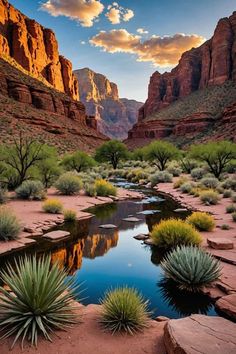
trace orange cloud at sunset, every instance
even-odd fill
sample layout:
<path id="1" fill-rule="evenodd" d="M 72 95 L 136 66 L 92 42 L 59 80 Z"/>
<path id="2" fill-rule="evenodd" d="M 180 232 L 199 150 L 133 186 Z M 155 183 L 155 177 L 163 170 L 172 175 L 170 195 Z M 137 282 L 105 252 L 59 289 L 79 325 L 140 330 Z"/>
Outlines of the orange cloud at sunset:
<path id="1" fill-rule="evenodd" d="M 115 53 L 119 52 L 137 54 L 137 61 L 144 62 L 152 62 L 155 66 L 164 67 L 175 66 L 178 62 L 182 53 L 192 48 L 200 45 L 205 41 L 204 37 L 194 34 L 185 34 L 179 33 L 172 36 L 166 36 L 162 37 L 158 36 L 153 36 L 149 39 L 141 42 L 141 36 L 133 34 L 124 29 L 117 30 L 112 30 L 108 32 L 104 31 L 100 31 L 99 33 L 90 39 L 90 43 L 96 47 L 100 47 L 105 51 L 111 53 Z"/>

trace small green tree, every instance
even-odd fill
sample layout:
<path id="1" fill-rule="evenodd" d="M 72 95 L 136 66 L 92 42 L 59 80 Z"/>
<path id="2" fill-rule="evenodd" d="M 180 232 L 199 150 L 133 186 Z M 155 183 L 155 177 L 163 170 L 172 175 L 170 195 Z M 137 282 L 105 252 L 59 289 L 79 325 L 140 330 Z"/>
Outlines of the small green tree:
<path id="1" fill-rule="evenodd" d="M 72 154 L 69 154 L 65 155 L 62 161 L 62 165 L 68 170 L 80 172 L 85 171 L 89 168 L 94 166 L 95 164 L 95 162 L 93 158 L 84 152 L 80 151 L 77 151 Z"/>
<path id="2" fill-rule="evenodd" d="M 28 178 L 28 174 L 30 169 L 36 166 L 36 164 L 46 158 L 47 158 L 49 152 L 49 148 L 46 144 L 41 144 L 35 140 L 29 137 L 24 137 L 21 133 L 19 138 L 14 140 L 13 144 L 9 146 L 5 145 L 1 147 L 0 155 L 0 159 L 6 167 L 6 174 L 13 173 L 15 180 L 15 184 L 18 185 L 22 184 L 22 182 Z"/>
<path id="3" fill-rule="evenodd" d="M 144 148 L 138 148 L 133 151 L 133 159 L 141 161 L 145 161 L 147 158 L 147 147 L 142 147 Z"/>
<path id="4" fill-rule="evenodd" d="M 190 154 L 189 155 L 193 158 L 195 158 L 200 161 L 207 163 L 210 171 L 217 178 L 221 177 L 220 176 L 225 170 L 231 161 L 236 158 L 236 144 L 228 141 L 220 141 L 218 142 L 211 142 L 204 144 L 197 145 L 193 145 L 190 150 Z"/>
<path id="5" fill-rule="evenodd" d="M 151 161 L 162 171 L 166 169 L 167 165 L 167 163 L 175 158 L 178 158 L 180 152 L 179 151 L 174 145 L 168 142 L 164 141 L 155 141 L 148 145 L 146 149 L 147 153 L 147 158 Z"/>
<path id="6" fill-rule="evenodd" d="M 104 144 L 96 150 L 95 159 L 99 162 L 106 162 L 110 163 L 113 167 L 113 169 L 116 169 L 120 160 L 126 158 L 128 154 L 127 148 L 126 145 L 119 141 L 115 140 L 110 140 Z"/>
<path id="7" fill-rule="evenodd" d="M 39 174 L 39 178 L 42 182 L 45 188 L 48 188 L 52 186 L 53 184 L 57 179 L 61 173 L 61 169 L 58 165 L 58 160 L 51 158 L 47 158 L 47 159 L 40 161 L 37 165 L 37 169 Z"/>

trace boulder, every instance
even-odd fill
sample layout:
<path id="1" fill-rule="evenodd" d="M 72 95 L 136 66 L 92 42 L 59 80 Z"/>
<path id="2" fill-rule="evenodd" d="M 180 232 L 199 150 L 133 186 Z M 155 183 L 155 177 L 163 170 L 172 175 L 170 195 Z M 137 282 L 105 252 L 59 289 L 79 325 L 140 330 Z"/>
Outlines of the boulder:
<path id="1" fill-rule="evenodd" d="M 207 242 L 209 246 L 210 247 L 214 249 L 222 250 L 226 250 L 233 249 L 234 247 L 234 243 L 233 241 L 226 238 L 209 238 L 208 237 Z"/>
<path id="2" fill-rule="evenodd" d="M 225 296 L 224 296 L 217 300 L 215 305 L 218 310 L 223 314 L 234 321 L 236 321 L 236 293 L 235 293 Z"/>
<path id="3" fill-rule="evenodd" d="M 175 320 L 171 320 L 166 323 L 164 330 L 164 340 L 167 352 L 167 354 L 195 354 L 199 353 L 206 354 L 224 354 L 222 353 L 232 354 L 236 352 L 236 324 L 221 317 L 217 317 L 201 315 L 192 315 L 189 317 Z"/>

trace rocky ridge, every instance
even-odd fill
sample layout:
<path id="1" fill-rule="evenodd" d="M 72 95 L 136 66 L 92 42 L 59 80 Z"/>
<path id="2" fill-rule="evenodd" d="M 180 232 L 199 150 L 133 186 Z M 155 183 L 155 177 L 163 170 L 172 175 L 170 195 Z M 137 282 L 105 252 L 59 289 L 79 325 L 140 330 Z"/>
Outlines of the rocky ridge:
<path id="1" fill-rule="evenodd" d="M 103 75 L 95 72 L 88 68 L 85 68 L 74 71 L 74 73 L 77 78 L 79 83 L 80 99 L 84 103 L 88 115 L 96 117 L 99 131 L 112 138 L 125 139 L 127 135 L 128 130 L 136 123 L 138 115 L 138 109 L 141 107 L 142 103 L 134 100 L 124 99 L 119 98 L 118 88 L 116 84 L 110 81 Z"/>
<path id="2" fill-rule="evenodd" d="M 67 94 L 75 100 L 79 99 L 78 83 L 72 72 L 72 65 L 70 61 L 59 54 L 57 41 L 53 31 L 42 26 L 34 20 L 27 17 L 5 0 L 0 0 L 0 57 L 7 58 L 12 58 L 24 69 L 36 78 L 42 79 L 56 89 Z"/>

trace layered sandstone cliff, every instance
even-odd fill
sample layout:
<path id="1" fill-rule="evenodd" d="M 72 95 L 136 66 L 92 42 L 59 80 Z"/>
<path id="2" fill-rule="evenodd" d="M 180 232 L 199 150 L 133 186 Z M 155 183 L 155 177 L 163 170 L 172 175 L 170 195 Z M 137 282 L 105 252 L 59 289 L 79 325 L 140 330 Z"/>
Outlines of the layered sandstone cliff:
<path id="1" fill-rule="evenodd" d="M 111 82 L 103 75 L 95 72 L 88 68 L 78 70 L 74 71 L 75 76 L 78 78 L 80 95 L 80 99 L 85 105 L 88 115 L 95 116 L 98 124 L 98 129 L 103 133 L 112 138 L 123 139 L 127 137 L 127 132 L 137 120 L 138 114 L 138 110 L 143 104 L 134 100 L 120 99 L 119 96 L 117 85 Z"/>
<path id="2" fill-rule="evenodd" d="M 34 20 L 30 19 L 24 15 L 5 0 L 0 0 L 0 57 L 7 58 L 12 58 L 24 69 L 36 78 L 44 79 L 48 83 L 58 90 L 66 93 L 75 100 L 79 100 L 78 83 L 72 72 L 72 65 L 70 61 L 59 54 L 57 41 L 55 35 L 52 30 L 45 28 Z"/>
<path id="3" fill-rule="evenodd" d="M 138 122 L 129 132 L 128 145 L 132 146 L 141 145 L 153 139 L 163 138 L 167 138 L 181 144 L 190 143 L 194 140 L 208 139 L 221 137 L 236 140 L 235 132 L 236 126 L 234 109 L 228 107 L 234 107 L 236 100 L 236 11 L 228 18 L 224 18 L 219 21 L 216 27 L 213 37 L 198 48 L 194 48 L 183 54 L 178 64 L 171 72 L 162 74 L 155 72 L 151 77 L 148 92 L 148 98 L 144 105 L 140 108 Z"/>

